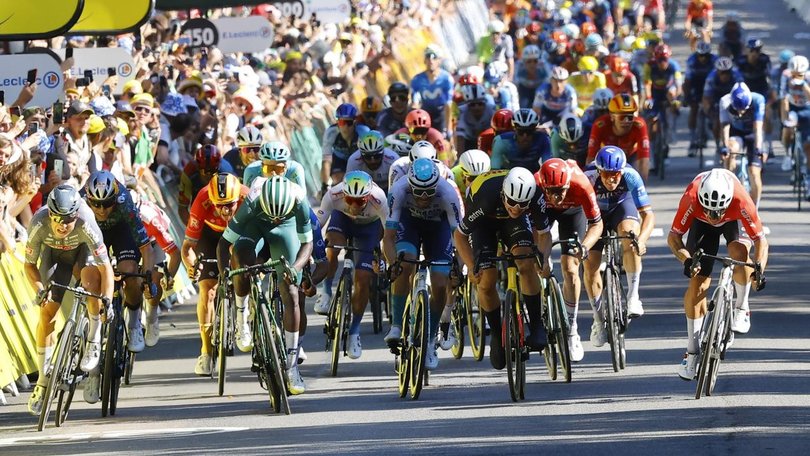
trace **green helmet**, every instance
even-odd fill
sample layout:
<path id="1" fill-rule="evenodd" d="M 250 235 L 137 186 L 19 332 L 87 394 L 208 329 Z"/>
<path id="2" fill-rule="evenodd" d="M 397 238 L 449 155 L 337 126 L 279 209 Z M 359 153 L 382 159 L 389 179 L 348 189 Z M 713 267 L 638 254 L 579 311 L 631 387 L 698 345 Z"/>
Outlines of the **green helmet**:
<path id="1" fill-rule="evenodd" d="M 384 148 L 384 139 L 381 133 L 375 130 L 371 130 L 363 135 L 358 141 L 358 147 L 362 155 L 374 155 L 382 152 Z"/>
<path id="2" fill-rule="evenodd" d="M 274 176 L 265 181 L 262 188 L 259 200 L 262 209 L 270 218 L 284 218 L 292 212 L 301 194 L 301 189 L 299 186 L 283 176 Z"/>
<path id="3" fill-rule="evenodd" d="M 291 152 L 287 145 L 279 141 L 271 141 L 263 144 L 260 149 L 259 154 L 261 160 L 268 160 L 284 162 L 290 160 Z"/>

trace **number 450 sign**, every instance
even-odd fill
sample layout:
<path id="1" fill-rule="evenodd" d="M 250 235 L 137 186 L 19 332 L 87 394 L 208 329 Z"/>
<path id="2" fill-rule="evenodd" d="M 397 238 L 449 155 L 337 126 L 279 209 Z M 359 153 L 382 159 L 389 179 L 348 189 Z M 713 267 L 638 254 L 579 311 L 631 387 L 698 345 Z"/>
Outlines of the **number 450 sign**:
<path id="1" fill-rule="evenodd" d="M 181 38 L 177 41 L 190 47 L 207 47 L 217 45 L 219 40 L 219 34 L 215 25 L 209 20 L 201 18 L 196 18 L 188 21 L 181 27 Z"/>

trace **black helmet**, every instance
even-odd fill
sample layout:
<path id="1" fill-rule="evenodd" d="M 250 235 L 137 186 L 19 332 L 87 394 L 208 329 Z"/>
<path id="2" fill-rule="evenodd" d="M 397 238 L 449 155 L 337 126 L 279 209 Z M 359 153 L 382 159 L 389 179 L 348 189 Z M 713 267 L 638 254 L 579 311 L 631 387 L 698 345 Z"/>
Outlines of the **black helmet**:
<path id="1" fill-rule="evenodd" d="M 70 185 L 66 184 L 61 184 L 52 190 L 49 195 L 47 201 L 47 206 L 51 215 L 66 217 L 72 217 L 78 212 L 81 202 L 81 198 L 77 189 Z"/>
<path id="2" fill-rule="evenodd" d="M 396 81 L 389 86 L 387 94 L 390 96 L 394 94 L 400 93 L 408 95 L 409 93 L 409 88 L 406 84 L 402 82 Z"/>

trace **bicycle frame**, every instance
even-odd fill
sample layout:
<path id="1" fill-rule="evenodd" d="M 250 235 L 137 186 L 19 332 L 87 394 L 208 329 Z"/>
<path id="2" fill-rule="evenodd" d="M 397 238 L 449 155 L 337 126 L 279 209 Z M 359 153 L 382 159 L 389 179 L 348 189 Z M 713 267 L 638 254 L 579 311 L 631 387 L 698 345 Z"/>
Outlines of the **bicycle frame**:
<path id="1" fill-rule="evenodd" d="M 631 231 L 628 235 L 618 236 L 614 230 L 610 230 L 602 239 L 604 245 L 601 269 L 602 279 L 602 305 L 605 312 L 606 329 L 611 350 L 611 358 L 614 371 L 618 372 L 626 367 L 625 333 L 629 324 L 627 308 L 627 301 L 621 279 L 621 247 L 620 240 L 629 239 L 637 249 L 636 235 Z"/>

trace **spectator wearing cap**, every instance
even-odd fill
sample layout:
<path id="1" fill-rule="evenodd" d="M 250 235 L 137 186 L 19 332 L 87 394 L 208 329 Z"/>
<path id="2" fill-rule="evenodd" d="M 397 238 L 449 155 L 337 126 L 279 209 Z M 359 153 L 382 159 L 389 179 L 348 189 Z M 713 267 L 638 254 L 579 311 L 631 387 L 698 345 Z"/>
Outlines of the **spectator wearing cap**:
<path id="1" fill-rule="evenodd" d="M 235 139 L 239 130 L 248 124 L 255 107 L 260 105 L 260 101 L 255 94 L 245 87 L 240 87 L 232 96 L 230 105 L 232 109 L 227 115 L 225 124 L 226 138 L 227 142 L 234 144 L 236 143 Z"/>
<path id="2" fill-rule="evenodd" d="M 70 105 L 66 113 L 65 129 L 62 134 L 56 136 L 54 145 L 56 153 L 48 155 L 45 173 L 47 180 L 42 196 L 46 197 L 52 188 L 60 184 L 62 180 L 71 178 L 67 164 L 67 153 L 72 152 L 76 154 L 81 166 L 87 166 L 91 156 L 90 142 L 87 135 L 90 126 L 89 122 L 90 116 L 95 113 L 88 104 L 77 100 Z M 57 172 L 58 168 L 63 169 L 60 177 Z"/>
<path id="3" fill-rule="evenodd" d="M 119 160 L 126 175 L 133 175 L 132 164 L 132 151 L 134 150 L 139 138 L 139 126 L 136 113 L 128 102 L 119 100 L 116 104 L 116 110 L 114 116 L 119 120 L 119 132 L 123 137 L 123 142 L 119 151 Z"/>
<path id="4" fill-rule="evenodd" d="M 191 159 L 191 151 L 187 150 L 183 138 L 192 126 L 192 119 L 188 112 L 183 95 L 179 93 L 169 93 L 161 106 L 161 114 L 160 118 L 161 134 L 157 148 L 156 163 L 168 166 L 178 177 L 182 171 L 182 166 Z M 199 88 L 203 87 L 200 81 Z"/>
<path id="5" fill-rule="evenodd" d="M 514 74 L 514 46 L 512 38 L 506 32 L 506 25 L 501 21 L 496 19 L 491 21 L 488 27 L 489 34 L 482 37 L 479 41 L 477 47 L 478 60 L 480 64 L 486 65 L 495 61 L 501 61 L 507 64 L 508 68 L 508 79 L 512 81 Z"/>
<path id="6" fill-rule="evenodd" d="M 120 98 L 120 100 L 129 101 L 136 95 L 143 93 L 143 89 L 140 80 L 136 79 L 132 79 L 124 84 Z"/>
<path id="7" fill-rule="evenodd" d="M 160 133 L 159 125 L 154 129 L 150 130 L 149 125 L 153 123 L 154 119 L 152 110 L 155 104 L 153 96 L 147 92 L 134 96 L 130 102 L 132 108 L 136 114 L 137 123 L 134 131 L 138 133 L 137 138 L 133 152 L 133 163 L 136 176 L 141 175 L 144 169 L 149 167 L 153 163 L 158 140 Z"/>
<path id="8" fill-rule="evenodd" d="M 410 83 L 413 96 L 413 103 L 430 114 L 431 120 L 431 125 L 442 133 L 446 135 L 449 125 L 449 113 L 452 100 L 453 84 L 453 78 L 448 72 L 441 68 L 441 54 L 436 46 L 430 45 L 424 51 L 426 70 L 414 76 Z"/>

